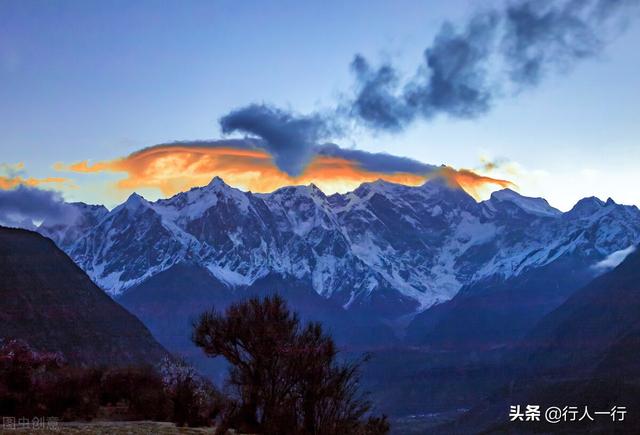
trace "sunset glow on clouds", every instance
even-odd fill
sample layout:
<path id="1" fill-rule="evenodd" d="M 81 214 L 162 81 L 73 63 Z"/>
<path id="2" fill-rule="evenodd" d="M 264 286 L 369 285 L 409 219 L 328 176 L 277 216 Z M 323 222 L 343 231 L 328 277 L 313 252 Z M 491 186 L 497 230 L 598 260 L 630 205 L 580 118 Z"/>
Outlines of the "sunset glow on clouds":
<path id="1" fill-rule="evenodd" d="M 33 187 L 40 186 L 44 184 L 58 184 L 65 183 L 71 181 L 67 178 L 61 177 L 54 177 L 36 178 L 32 177 L 24 178 L 19 176 L 13 177 L 0 176 L 0 189 L 6 190 L 22 185 Z"/>
<path id="2" fill-rule="evenodd" d="M 4 84 L 0 123 L 0 193 L 24 187 L 59 192 L 65 200 L 117 206 L 134 190 L 152 201 L 206 183 L 216 175 L 238 188 L 264 193 L 287 184 L 318 184 L 326 193 L 347 191 L 375 178 L 415 185 L 439 173 L 460 184 L 477 199 L 485 199 L 491 191 L 516 183 L 519 194 L 545 198 L 555 207 L 567 212 L 582 197 L 592 196 L 640 206 L 638 94 L 640 75 L 638 0 L 493 1 L 465 11 L 447 1 L 409 2 L 411 7 L 395 8 L 393 2 L 349 2 L 349 7 L 291 8 L 287 14 L 268 14 L 234 1 L 222 9 L 212 2 L 198 13 L 189 14 L 176 4 L 149 12 L 147 2 L 127 2 L 133 13 L 105 14 L 101 2 L 75 2 L 68 8 L 27 8 L 22 0 L 2 9 L 7 26 L 0 26 L 0 78 Z M 229 138 L 243 136 L 263 146 L 246 146 L 247 139 L 197 143 L 167 144 L 175 138 Z M 325 147 L 328 141 L 356 147 L 333 152 Z M 232 23 L 244 16 L 253 23 L 252 32 Z M 21 169 L 6 170 L 9 162 L 25 162 Z M 416 160 L 368 152 L 383 150 Z M 420 162 L 447 163 L 451 169 Z M 331 38 L 327 38 L 326 22 L 331 22 Z M 486 154 L 491 161 L 477 160 Z"/>
<path id="3" fill-rule="evenodd" d="M 69 184 L 71 180 L 64 177 L 46 177 L 42 178 L 26 177 L 23 174 L 25 166 L 22 162 L 15 164 L 0 164 L 0 190 L 9 190 L 21 185 L 32 187 L 36 187 L 48 184 L 58 185 L 65 184 Z"/>
<path id="4" fill-rule="evenodd" d="M 80 173 L 123 173 L 126 177 L 116 182 L 117 190 L 131 192 L 141 189 L 157 189 L 165 196 L 170 196 L 194 187 L 208 184 L 214 176 L 219 176 L 227 183 L 238 188 L 255 192 L 270 192 L 284 186 L 314 183 L 327 194 L 351 191 L 362 183 L 381 179 L 391 182 L 409 185 L 420 185 L 430 178 L 441 176 L 450 181 L 452 185 L 458 184 L 477 199 L 489 191 L 512 186 L 510 181 L 479 175 L 471 170 L 457 170 L 444 166 L 434 166 L 408 159 L 385 154 L 376 154 L 340 148 L 334 145 L 318 147 L 314 156 L 299 176 L 291 176 L 277 167 L 274 163 L 271 155 L 249 140 L 228 140 L 230 141 L 189 142 L 158 145 L 140 150 L 125 157 L 92 163 L 85 161 L 68 164 L 59 163 L 55 165 L 56 170 Z"/>

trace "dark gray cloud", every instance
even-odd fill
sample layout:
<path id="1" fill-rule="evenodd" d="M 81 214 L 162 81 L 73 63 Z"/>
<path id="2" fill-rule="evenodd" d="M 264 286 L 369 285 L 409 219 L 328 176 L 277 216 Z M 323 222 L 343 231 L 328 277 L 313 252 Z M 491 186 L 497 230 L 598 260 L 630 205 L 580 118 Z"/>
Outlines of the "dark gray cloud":
<path id="1" fill-rule="evenodd" d="M 416 76 L 407 86 L 403 98 L 407 106 L 427 119 L 441 113 L 463 118 L 476 116 L 489 110 L 494 91 L 488 82 L 487 63 L 492 52 L 491 48 L 495 39 L 498 15 L 494 12 L 475 15 L 469 22 L 464 30 L 459 31 L 450 23 L 445 23 L 437 34 L 431 47 L 424 51 L 425 63 Z"/>
<path id="2" fill-rule="evenodd" d="M 21 185 L 13 189 L 7 190 L 0 190 L 0 224 L 12 226 L 26 227 L 27 228 L 32 227 L 33 222 L 40 222 L 46 220 L 51 223 L 62 222 L 75 219 L 77 215 L 75 208 L 70 206 L 64 202 L 60 194 L 56 192 Z"/>
<path id="3" fill-rule="evenodd" d="M 360 55 L 356 55 L 351 64 L 351 69 L 356 77 L 357 87 L 356 97 L 351 104 L 350 114 L 360 119 L 369 127 L 386 129 L 392 131 L 401 131 L 414 116 L 414 112 L 398 96 L 398 89 L 399 81 L 397 71 L 389 64 L 383 65 L 376 69 L 372 68 L 366 59 Z"/>
<path id="4" fill-rule="evenodd" d="M 223 133 L 241 132 L 262 139 L 262 146 L 272 154 L 278 167 L 292 175 L 300 175 L 313 153 L 313 148 L 343 133 L 344 117 L 371 130 L 399 132 L 418 119 L 429 120 L 439 115 L 466 119 L 478 117 L 488 112 L 498 98 L 538 85 L 548 72 L 568 70 L 578 61 L 598 54 L 615 33 L 621 29 L 623 18 L 630 16 L 626 12 L 639 5 L 640 0 L 506 0 L 502 7 L 484 9 L 470 17 L 464 25 L 457 27 L 447 22 L 442 25 L 431 44 L 424 50 L 424 59 L 410 77 L 403 80 L 395 66 L 388 62 L 374 68 L 362 55 L 356 55 L 350 65 L 355 78 L 354 94 L 328 115 L 316 113 L 304 117 L 265 104 L 245 106 L 222 117 L 220 123 Z"/>
<path id="5" fill-rule="evenodd" d="M 598 54 L 620 27 L 626 11 L 640 4 L 640 0 L 566 0 L 562 1 L 526 0 L 505 3 L 505 7 L 485 10 L 472 16 L 459 31 L 452 23 L 444 23 L 431 45 L 424 50 L 424 61 L 412 77 L 401 84 L 395 67 L 388 63 L 373 71 L 366 59 L 357 54 L 352 64 L 356 81 L 356 93 L 353 99 L 352 115 L 369 127 L 378 130 L 397 131 L 416 118 L 430 119 L 440 113 L 456 118 L 474 118 L 489 111 L 494 100 L 509 90 L 516 91 L 539 84 L 546 73 L 556 70 L 565 71 L 578 61 Z"/>
<path id="6" fill-rule="evenodd" d="M 313 154 L 313 147 L 336 132 L 336 127 L 331 124 L 328 119 L 318 114 L 307 116 L 298 116 L 286 111 L 271 106 L 254 104 L 233 111 L 220 119 L 220 125 L 223 133 L 241 132 L 262 138 L 261 146 L 273 156 L 275 164 L 284 171 L 293 176 L 299 175 L 309 161 Z"/>
<path id="7" fill-rule="evenodd" d="M 510 5 L 505 10 L 505 34 L 502 47 L 512 81 L 521 85 L 537 85 L 549 69 L 560 67 L 570 67 L 575 61 L 592 56 L 600 51 L 604 42 L 602 25 L 606 18 L 614 15 L 614 9 L 620 7 L 621 2 L 612 0 L 598 1 L 580 0 L 549 7 L 540 2 L 531 1 Z"/>
<path id="8" fill-rule="evenodd" d="M 409 173 L 423 175 L 438 171 L 439 167 L 421 162 L 410 158 L 397 156 L 385 153 L 372 153 L 360 150 L 342 148 L 334 144 L 326 144 L 315 147 L 315 153 L 322 156 L 335 157 L 342 158 L 356 162 L 363 169 L 368 171 L 385 173 L 389 174 L 398 173 Z"/>

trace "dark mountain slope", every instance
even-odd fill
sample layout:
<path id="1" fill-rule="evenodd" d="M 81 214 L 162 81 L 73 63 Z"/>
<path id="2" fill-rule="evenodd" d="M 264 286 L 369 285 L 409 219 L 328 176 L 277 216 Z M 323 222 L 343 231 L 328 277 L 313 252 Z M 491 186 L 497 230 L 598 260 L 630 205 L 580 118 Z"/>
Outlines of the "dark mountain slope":
<path id="1" fill-rule="evenodd" d="M 592 371 L 606 358 L 617 359 L 617 364 L 626 369 L 622 355 L 639 350 L 636 337 L 640 331 L 640 252 L 635 252 L 614 270 L 598 278 L 572 295 L 564 304 L 544 318 L 526 338 L 523 345 L 534 349 L 529 353 L 528 360 L 536 372 L 552 374 L 558 370 L 562 373 L 572 372 L 576 375 Z M 640 370 L 633 374 L 640 378 Z"/>
<path id="2" fill-rule="evenodd" d="M 354 312 L 348 312 L 333 301 L 323 298 L 310 288 L 309 283 L 274 274 L 265 275 L 247 288 L 234 289 L 221 282 L 207 270 L 195 264 L 179 263 L 127 291 L 117 301 L 141 319 L 157 339 L 173 353 L 186 358 L 194 364 L 203 372 L 214 378 L 220 377 L 225 367 L 220 360 L 213 361 L 203 355 L 202 351 L 191 342 L 192 323 L 202 312 L 212 309 L 222 310 L 233 302 L 252 297 L 263 297 L 270 294 L 278 294 L 284 297 L 291 308 L 305 321 L 320 321 L 326 329 L 337 341 L 345 351 L 357 350 L 366 345 L 383 345 L 393 342 L 395 338 L 390 327 Z"/>
<path id="3" fill-rule="evenodd" d="M 270 294 L 278 294 L 284 297 L 290 307 L 299 314 L 303 321 L 312 321 L 321 322 L 323 326 L 334 338 L 343 349 L 348 350 L 376 347 L 385 347 L 397 341 L 391 328 L 381 320 L 381 316 L 371 316 L 369 311 L 358 309 L 347 310 L 333 299 L 326 299 L 316 293 L 308 282 L 277 274 L 270 274 L 257 281 L 247 288 L 236 291 L 234 295 L 236 299 L 242 299 L 253 296 L 261 297 Z M 379 303 L 383 303 L 385 294 L 378 294 Z M 371 309 L 376 303 L 372 303 L 367 308 Z"/>
<path id="4" fill-rule="evenodd" d="M 617 267 L 578 290 L 563 304 L 543 318 L 533 330 L 513 349 L 509 365 L 515 374 L 510 382 L 458 421 L 442 428 L 442 433 L 503 433 L 511 431 L 519 433 L 547 432 L 556 433 L 638 433 L 640 419 L 636 411 L 640 405 L 640 364 L 638 360 L 640 353 L 640 252 L 635 252 Z M 609 410 L 614 406 L 625 406 L 629 412 L 624 422 L 613 422 L 610 417 L 581 423 L 569 422 L 546 426 L 542 423 L 516 426 L 508 423 L 508 407 L 515 404 L 539 404 L 544 409 L 549 406 L 578 406 L 581 410 L 587 405 L 591 411 Z"/>
<path id="5" fill-rule="evenodd" d="M 116 303 L 92 282 L 87 275 L 50 240 L 34 232 L 0 227 L 0 319 L 0 337 L 7 339 L 16 338 L 23 339 L 35 348 L 41 350 L 62 352 L 70 363 L 88 365 L 121 365 L 157 362 L 166 352 L 154 339 L 142 323 Z"/>
<path id="6" fill-rule="evenodd" d="M 123 294 L 118 301 L 143 321 L 163 345 L 180 352 L 193 347 L 190 338 L 192 321 L 201 313 L 212 308 L 222 310 L 232 302 L 252 297 L 263 297 L 270 294 L 278 294 L 284 297 L 289 305 L 306 321 L 319 321 L 344 344 L 357 345 L 362 341 L 367 343 L 384 344 L 395 340 L 390 328 L 379 322 L 353 312 L 348 312 L 333 301 L 325 299 L 310 289 L 309 283 L 299 281 L 294 278 L 271 274 L 261 278 L 247 288 L 234 289 L 221 282 L 204 268 L 193 264 L 179 263 L 168 269 L 154 276 Z M 363 340 L 363 335 L 374 335 Z"/>
<path id="7" fill-rule="evenodd" d="M 548 265 L 524 273 L 506 280 L 495 277 L 482 281 L 463 289 L 451 300 L 435 306 L 416 316 L 408 328 L 407 337 L 409 343 L 426 346 L 435 349 L 458 350 L 483 350 L 513 345 L 535 326 L 541 318 L 564 302 L 573 292 L 593 279 L 595 273 L 589 269 L 589 263 L 580 258 L 565 256 Z"/>
<path id="8" fill-rule="evenodd" d="M 226 306 L 231 299 L 231 290 L 212 276 L 209 272 L 199 266 L 188 264 L 179 264 L 152 277 L 143 283 L 135 287 L 118 299 L 123 306 L 140 318 L 162 345 L 174 352 L 191 359 L 200 356 L 202 352 L 194 346 L 190 339 L 192 322 L 198 314 L 213 307 L 220 308 Z"/>

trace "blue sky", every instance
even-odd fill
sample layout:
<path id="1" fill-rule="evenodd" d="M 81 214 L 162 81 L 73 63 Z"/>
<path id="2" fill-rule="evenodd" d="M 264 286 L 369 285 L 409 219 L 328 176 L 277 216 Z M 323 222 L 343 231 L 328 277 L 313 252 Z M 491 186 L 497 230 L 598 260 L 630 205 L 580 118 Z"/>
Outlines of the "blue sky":
<path id="1" fill-rule="evenodd" d="M 445 18 L 460 23 L 482 3 L 477 1 L 350 1 L 346 2 L 238 1 L 14 1 L 0 0 L 0 163 L 24 162 L 27 175 L 37 177 L 54 176 L 53 163 L 113 159 L 150 145 L 172 141 L 220 138 L 218 119 L 232 109 L 251 103 L 268 103 L 306 113 L 335 105 L 354 84 L 348 67 L 355 53 L 361 53 L 373 61 L 392 60 L 404 74 L 411 74 Z M 473 120 L 454 120 L 444 117 L 412 124 L 406 131 L 394 134 L 357 131 L 336 141 L 341 145 L 376 152 L 384 151 L 430 163 L 472 168 L 480 166 L 483 157 L 507 162 L 499 175 L 513 178 L 523 194 L 547 197 L 553 205 L 566 209 L 582 196 L 612 197 L 619 202 L 640 204 L 640 143 L 640 113 L 637 108 L 640 91 L 640 27 L 637 19 L 630 19 L 626 31 L 612 39 L 602 53 L 546 80 L 538 87 L 499 100 L 488 114 Z M 78 175 L 74 178 L 81 188 L 65 191 L 66 198 L 108 203 L 101 185 L 110 176 Z"/>

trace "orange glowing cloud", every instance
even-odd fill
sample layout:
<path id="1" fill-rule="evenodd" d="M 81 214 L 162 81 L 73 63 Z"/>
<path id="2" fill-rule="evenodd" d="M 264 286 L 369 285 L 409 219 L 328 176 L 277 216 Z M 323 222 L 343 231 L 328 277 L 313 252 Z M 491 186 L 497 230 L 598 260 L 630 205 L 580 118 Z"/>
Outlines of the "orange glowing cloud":
<path id="1" fill-rule="evenodd" d="M 39 186 L 43 184 L 56 183 L 65 183 L 71 181 L 67 178 L 59 177 L 33 178 L 34 177 L 25 178 L 18 176 L 9 177 L 0 175 L 0 189 L 3 190 L 13 189 L 19 185 L 23 185 L 31 187 Z"/>
<path id="2" fill-rule="evenodd" d="M 444 167 L 435 167 L 406 159 L 379 154 L 375 155 L 359 151 L 344 151 L 336 147 L 331 148 L 331 152 L 318 153 L 299 176 L 290 176 L 275 165 L 270 154 L 258 147 L 233 143 L 214 142 L 210 143 L 180 143 L 160 145 L 141 150 L 126 157 L 93 163 L 83 161 L 68 165 L 58 163 L 55 169 L 83 173 L 113 172 L 126 174 L 126 178 L 117 182 L 116 188 L 130 191 L 143 188 L 156 188 L 164 195 L 169 196 L 196 186 L 206 185 L 216 175 L 232 186 L 255 192 L 270 192 L 284 186 L 314 183 L 326 193 L 343 192 L 352 190 L 364 182 L 369 182 L 381 179 L 391 182 L 409 185 L 420 185 L 433 176 L 443 176 L 452 183 L 456 183 L 474 196 L 483 185 L 510 186 L 510 182 L 481 176 L 467 170 L 459 171 Z M 381 169 L 380 161 L 386 158 L 399 160 L 403 165 L 397 165 L 397 170 L 390 168 Z M 376 165 L 365 165 L 362 159 L 355 158 L 353 154 L 376 156 Z"/>
<path id="3" fill-rule="evenodd" d="M 444 167 L 439 171 L 439 175 L 443 177 L 451 186 L 460 186 L 468 193 L 477 199 L 485 196 L 487 192 L 499 188 L 511 188 L 516 186 L 509 181 L 481 175 L 471 170 L 465 169 L 461 169 L 457 170 L 450 167 Z"/>

